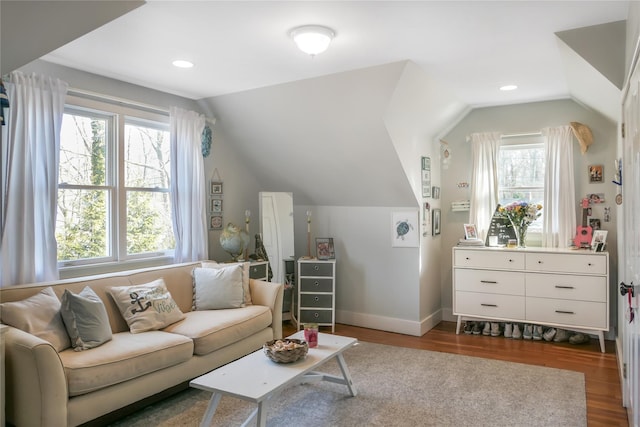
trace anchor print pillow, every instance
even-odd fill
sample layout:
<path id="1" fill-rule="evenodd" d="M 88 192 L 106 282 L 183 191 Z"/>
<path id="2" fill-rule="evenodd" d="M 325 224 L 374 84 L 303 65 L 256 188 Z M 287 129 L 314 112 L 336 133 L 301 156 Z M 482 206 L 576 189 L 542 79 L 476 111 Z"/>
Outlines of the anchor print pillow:
<path id="1" fill-rule="evenodd" d="M 118 306 L 119 310 L 127 323 L 132 334 L 151 330 L 161 329 L 186 317 L 179 308 L 167 289 L 162 278 L 146 284 L 130 286 L 110 287 L 108 291 Z"/>

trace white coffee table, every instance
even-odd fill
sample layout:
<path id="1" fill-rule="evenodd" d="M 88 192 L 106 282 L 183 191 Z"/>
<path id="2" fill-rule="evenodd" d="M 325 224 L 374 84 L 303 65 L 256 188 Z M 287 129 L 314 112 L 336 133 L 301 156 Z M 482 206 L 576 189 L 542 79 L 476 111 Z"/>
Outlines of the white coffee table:
<path id="1" fill-rule="evenodd" d="M 220 400 L 223 394 L 259 404 L 243 425 L 248 425 L 257 415 L 257 425 L 262 427 L 266 425 L 267 408 L 269 401 L 287 387 L 303 383 L 327 381 L 346 385 L 351 395 L 356 397 L 357 393 L 342 353 L 349 348 L 357 344 L 357 339 L 322 333 L 318 333 L 318 347 L 310 348 L 306 357 L 294 363 L 284 364 L 275 363 L 268 358 L 261 349 L 195 379 L 190 382 L 191 387 L 213 392 L 212 396 L 200 426 L 210 426 Z M 335 357 L 342 372 L 342 377 L 313 371 L 318 367 Z M 303 339 L 303 330 L 289 337 Z"/>

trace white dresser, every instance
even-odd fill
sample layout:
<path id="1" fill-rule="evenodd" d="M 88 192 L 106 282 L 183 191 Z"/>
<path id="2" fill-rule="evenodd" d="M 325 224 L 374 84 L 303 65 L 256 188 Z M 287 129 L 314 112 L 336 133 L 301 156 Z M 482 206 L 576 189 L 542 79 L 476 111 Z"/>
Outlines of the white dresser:
<path id="1" fill-rule="evenodd" d="M 602 352 L 604 352 L 604 332 L 609 330 L 609 257 L 607 252 L 594 253 L 588 250 L 537 248 L 522 249 L 453 247 L 453 314 L 458 316 L 456 333 L 460 332 L 462 319 L 488 319 L 507 322 L 519 322 L 551 326 L 574 331 L 598 335 Z"/>

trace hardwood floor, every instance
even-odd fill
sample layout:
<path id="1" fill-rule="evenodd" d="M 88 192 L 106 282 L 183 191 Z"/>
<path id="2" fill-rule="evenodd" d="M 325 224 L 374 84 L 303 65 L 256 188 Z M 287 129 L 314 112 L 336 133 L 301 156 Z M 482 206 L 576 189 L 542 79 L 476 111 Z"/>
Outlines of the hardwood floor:
<path id="1" fill-rule="evenodd" d="M 442 322 L 422 337 L 411 336 L 339 324 L 336 325 L 336 334 L 355 337 L 361 341 L 480 357 L 582 372 L 585 376 L 588 425 L 592 427 L 599 426 L 628 426 L 626 409 L 622 405 L 621 388 L 615 351 L 615 342 L 606 340 L 606 353 L 600 353 L 598 341 L 593 338 L 589 344 L 575 345 L 564 343 L 551 343 L 543 341 L 518 340 L 478 335 L 455 334 L 455 322 Z M 283 334 L 287 336 L 296 332 L 295 327 L 288 321 L 283 324 Z M 330 328 L 322 328 L 321 332 L 330 332 Z"/>

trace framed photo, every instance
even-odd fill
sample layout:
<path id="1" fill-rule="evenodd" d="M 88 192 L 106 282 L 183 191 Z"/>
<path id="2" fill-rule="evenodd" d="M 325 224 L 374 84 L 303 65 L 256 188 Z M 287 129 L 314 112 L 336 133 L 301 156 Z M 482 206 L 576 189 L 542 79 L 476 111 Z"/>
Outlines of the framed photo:
<path id="1" fill-rule="evenodd" d="M 596 230 L 600 230 L 601 228 L 601 220 L 597 218 L 592 218 L 590 219 L 589 220 L 589 225 L 594 231 Z"/>
<path id="2" fill-rule="evenodd" d="M 602 165 L 589 165 L 588 168 L 589 178 L 589 182 L 592 183 L 602 183 L 603 181 L 603 170 L 604 166 Z"/>
<path id="3" fill-rule="evenodd" d="M 432 227 L 433 235 L 439 235 L 441 231 L 441 210 L 439 209 L 433 209 L 432 214 L 433 218 L 432 219 Z"/>
<path id="4" fill-rule="evenodd" d="M 335 259 L 335 254 L 334 249 L 333 238 L 316 238 L 316 249 L 317 259 L 322 260 Z"/>
<path id="5" fill-rule="evenodd" d="M 598 244 L 602 244 L 601 248 L 603 249 L 606 244 L 607 233 L 609 233 L 605 230 L 595 230 L 593 233 L 591 244 L 592 249 L 596 249 L 598 245 Z"/>
<path id="6" fill-rule="evenodd" d="M 223 227 L 223 219 L 222 215 L 211 215 L 210 220 L 210 229 L 213 230 L 221 230 Z"/>
<path id="7" fill-rule="evenodd" d="M 223 211 L 223 200 L 221 199 L 211 199 L 210 208 L 211 206 L 211 212 L 214 213 L 222 213 Z"/>
<path id="8" fill-rule="evenodd" d="M 419 247 L 419 227 L 418 223 L 419 217 L 418 209 L 414 211 L 409 211 L 393 212 L 391 219 L 391 228 L 392 247 Z"/>
<path id="9" fill-rule="evenodd" d="M 431 170 L 430 166 L 431 166 L 430 158 L 422 156 L 421 161 L 421 171 L 422 193 L 422 197 L 431 197 Z"/>
<path id="10" fill-rule="evenodd" d="M 210 194 L 213 195 L 219 196 L 223 194 L 223 183 L 219 181 L 211 181 L 210 186 Z"/>
<path id="11" fill-rule="evenodd" d="M 472 239 L 478 239 L 477 229 L 475 224 L 464 224 L 465 237 L 467 240 Z"/>
<path id="12" fill-rule="evenodd" d="M 605 197 L 604 193 L 590 193 L 592 194 L 587 194 L 587 197 L 589 201 L 589 204 L 600 204 L 605 202 Z"/>

